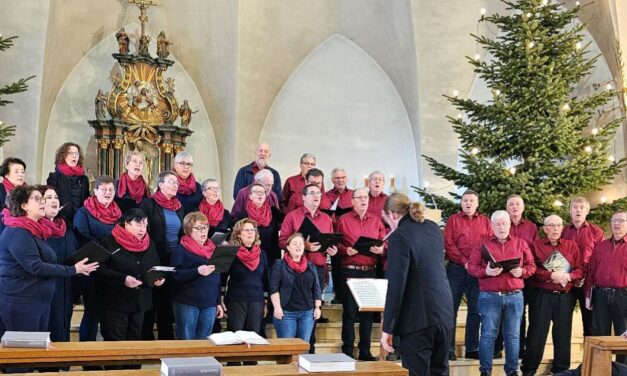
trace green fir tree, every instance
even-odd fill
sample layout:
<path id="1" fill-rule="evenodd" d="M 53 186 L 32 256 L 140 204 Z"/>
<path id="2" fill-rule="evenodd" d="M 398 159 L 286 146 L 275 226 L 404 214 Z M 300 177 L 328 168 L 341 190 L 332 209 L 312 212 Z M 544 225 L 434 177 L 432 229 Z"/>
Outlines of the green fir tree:
<path id="1" fill-rule="evenodd" d="M 536 0 L 502 1 L 509 7 L 507 15 L 496 14 L 483 17 L 481 22 L 488 22 L 498 28 L 498 34 L 495 38 L 473 35 L 478 44 L 490 54 L 490 60 L 468 59 L 474 70 L 486 83 L 492 94 L 492 99 L 484 103 L 471 99 L 449 96 L 445 96 L 464 116 L 448 117 L 461 142 L 460 156 L 466 171 L 459 171 L 443 164 L 428 156 L 424 156 L 437 176 L 447 179 L 462 189 L 472 189 L 480 193 L 480 210 L 488 215 L 495 210 L 504 209 L 506 197 L 515 192 L 525 199 L 527 218 L 539 224 L 549 213 L 559 213 L 565 218 L 569 198 L 596 190 L 612 181 L 626 164 L 625 159 L 615 160 L 610 151 L 616 131 L 624 119 L 619 116 L 602 126 L 596 124 L 597 112 L 618 96 L 612 86 L 601 85 L 596 92 L 586 97 L 573 97 L 573 90 L 592 70 L 598 57 L 590 57 L 583 40 L 584 25 L 577 22 L 578 6 L 569 10 L 556 1 Z M 428 203 L 436 201 L 446 217 L 459 209 L 457 204 L 444 196 L 432 196 L 427 190 L 413 187 Z"/>
<path id="2" fill-rule="evenodd" d="M 0 107 L 13 103 L 13 101 L 7 100 L 5 96 L 26 91 L 28 87 L 26 82 L 35 76 L 20 79 L 16 82 L 0 87 Z M 0 120 L 0 147 L 6 143 L 15 133 L 16 126 L 6 124 Z M 13 46 L 13 41 L 18 36 L 14 36 L 5 38 L 0 34 L 0 52 L 1 52 Z"/>

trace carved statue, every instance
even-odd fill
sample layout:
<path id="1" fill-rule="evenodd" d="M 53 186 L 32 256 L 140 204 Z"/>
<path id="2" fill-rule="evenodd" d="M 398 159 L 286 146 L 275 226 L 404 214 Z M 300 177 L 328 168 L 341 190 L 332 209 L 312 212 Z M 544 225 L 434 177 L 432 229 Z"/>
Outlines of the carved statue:
<path id="1" fill-rule="evenodd" d="M 109 93 L 103 93 L 103 91 L 99 89 L 96 97 L 95 100 L 95 114 L 97 119 L 106 119 L 107 98 L 108 94 Z"/>
<path id="2" fill-rule="evenodd" d="M 190 122 L 191 122 L 191 118 L 192 112 L 190 107 L 189 106 L 187 98 L 183 103 L 181 107 L 179 109 L 179 114 L 181 117 L 181 127 L 187 128 L 188 127 Z"/>
<path id="3" fill-rule="evenodd" d="M 121 28 L 116 34 L 117 42 L 118 40 L 119 49 L 119 53 L 122 54 L 127 54 L 129 51 L 129 37 L 124 28 Z"/>
<path id="4" fill-rule="evenodd" d="M 171 78 L 173 77 L 169 77 L 165 80 L 165 84 L 168 92 L 172 94 L 175 92 L 175 79 Z"/>
<path id="5" fill-rule="evenodd" d="M 168 57 L 169 55 L 169 46 L 171 43 L 166 37 L 164 31 L 161 31 L 157 39 L 157 56 L 160 58 L 164 59 Z"/>
<path id="6" fill-rule="evenodd" d="M 150 39 L 151 38 L 147 35 L 142 35 L 139 40 L 139 44 L 138 53 L 140 55 L 150 56 L 149 49 L 148 51 Z"/>
<path id="7" fill-rule="evenodd" d="M 120 85 L 122 81 L 122 77 L 120 73 L 118 71 L 113 77 L 113 87 L 116 87 Z"/>

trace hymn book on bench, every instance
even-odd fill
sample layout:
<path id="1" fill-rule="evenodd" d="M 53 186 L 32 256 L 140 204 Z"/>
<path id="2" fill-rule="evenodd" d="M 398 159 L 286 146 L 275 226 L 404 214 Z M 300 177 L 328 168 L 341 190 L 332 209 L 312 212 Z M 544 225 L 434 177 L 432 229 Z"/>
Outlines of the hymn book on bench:
<path id="1" fill-rule="evenodd" d="M 299 355 L 299 361 L 298 363 L 300 367 L 309 372 L 346 372 L 355 371 L 356 367 L 354 359 L 342 353 L 334 353 L 330 354 L 303 354 Z"/>
<path id="2" fill-rule="evenodd" d="M 211 376 L 220 376 L 222 372 L 222 365 L 213 357 L 187 357 L 185 358 L 165 358 L 161 359 L 161 376 Z"/>
<path id="3" fill-rule="evenodd" d="M 50 344 L 50 332 L 35 332 L 13 331 L 6 331 L 0 340 L 3 347 L 39 348 L 47 348 Z"/>
<path id="4" fill-rule="evenodd" d="M 229 331 L 225 332 L 217 333 L 212 334 L 208 337 L 210 341 L 219 346 L 224 345 L 244 344 L 251 345 L 266 345 L 270 343 L 267 340 L 260 336 L 256 333 L 252 331 L 237 331 L 235 332 Z"/>

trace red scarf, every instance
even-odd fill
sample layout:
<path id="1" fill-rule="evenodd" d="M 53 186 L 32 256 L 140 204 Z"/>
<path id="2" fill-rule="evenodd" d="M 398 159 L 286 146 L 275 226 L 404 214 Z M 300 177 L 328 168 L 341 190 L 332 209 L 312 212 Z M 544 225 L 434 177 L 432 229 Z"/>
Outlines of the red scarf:
<path id="1" fill-rule="evenodd" d="M 20 228 L 24 229 L 30 232 L 32 235 L 41 239 L 46 239 L 46 232 L 43 226 L 39 223 L 25 216 L 14 217 L 10 215 L 5 215 L 3 219 L 4 224 L 9 227 Z"/>
<path id="2" fill-rule="evenodd" d="M 257 222 L 258 226 L 267 227 L 270 223 L 272 219 L 272 213 L 271 208 L 266 199 L 263 204 L 260 208 L 255 205 L 252 200 L 248 199 L 246 206 L 246 210 L 249 218 Z"/>
<path id="3" fill-rule="evenodd" d="M 171 198 L 173 199 L 168 199 L 161 191 L 157 191 L 153 196 L 153 198 L 158 205 L 165 209 L 173 211 L 176 211 L 181 208 L 181 204 L 179 200 L 175 197 Z"/>
<path id="4" fill-rule="evenodd" d="M 130 252 L 141 252 L 145 251 L 148 247 L 150 243 L 150 238 L 146 233 L 141 240 L 136 237 L 129 232 L 123 227 L 119 224 L 116 224 L 112 231 L 112 235 L 118 244 L 126 250 Z"/>
<path id="5" fill-rule="evenodd" d="M 46 238 L 60 238 L 65 236 L 67 227 L 66 223 L 61 217 L 57 217 L 52 220 L 44 217 L 39 220 L 39 224 L 44 228 Z"/>
<path id="6" fill-rule="evenodd" d="M 239 260 L 251 271 L 256 270 L 260 262 L 260 257 L 261 249 L 259 245 L 254 245 L 250 251 L 244 246 L 240 246 L 238 250 L 236 255 Z"/>
<path id="7" fill-rule="evenodd" d="M 13 189 L 15 188 L 15 185 L 13 184 L 5 177 L 5 179 L 4 177 L 2 183 L 4 186 L 6 194 L 7 193 L 8 193 Z M 25 182 L 24 184 L 26 184 Z"/>
<path id="8" fill-rule="evenodd" d="M 189 173 L 191 174 L 185 179 L 182 178 L 178 175 L 176 175 L 178 180 L 179 185 L 178 188 L 178 193 L 182 194 L 183 195 L 190 195 L 196 192 L 196 181 L 194 176 L 193 173 Z"/>
<path id="9" fill-rule="evenodd" d="M 192 253 L 204 258 L 210 259 L 212 255 L 216 248 L 215 244 L 208 238 L 202 246 L 197 241 L 193 240 L 191 236 L 186 234 L 181 239 L 181 243 L 186 249 Z"/>
<path id="10" fill-rule="evenodd" d="M 217 226 L 222 220 L 224 215 L 224 208 L 223 204 L 220 199 L 213 205 L 209 204 L 207 200 L 203 199 L 199 206 L 199 211 L 203 213 L 207 218 L 210 226 L 213 227 Z"/>
<path id="11" fill-rule="evenodd" d="M 113 200 L 108 207 L 106 207 L 98 201 L 95 196 L 91 196 L 84 201 L 84 206 L 89 213 L 99 221 L 106 224 L 115 224 L 122 214 L 120 209 L 116 203 Z"/>
<path id="12" fill-rule="evenodd" d="M 57 165 L 57 170 L 66 176 L 80 176 L 84 175 L 85 171 L 83 167 L 79 165 L 72 167 L 63 162 Z"/>
<path id="13" fill-rule="evenodd" d="M 132 180 L 126 171 L 119 179 L 118 190 L 118 197 L 122 198 L 128 192 L 130 197 L 135 200 L 137 204 L 141 203 L 142 199 L 150 196 L 150 192 L 142 175 L 140 175 L 136 180 Z"/>
<path id="14" fill-rule="evenodd" d="M 285 252 L 284 255 L 283 259 L 292 270 L 297 273 L 302 273 L 306 271 L 307 267 L 308 266 L 306 257 L 303 255 L 298 263 L 291 258 L 288 252 Z"/>

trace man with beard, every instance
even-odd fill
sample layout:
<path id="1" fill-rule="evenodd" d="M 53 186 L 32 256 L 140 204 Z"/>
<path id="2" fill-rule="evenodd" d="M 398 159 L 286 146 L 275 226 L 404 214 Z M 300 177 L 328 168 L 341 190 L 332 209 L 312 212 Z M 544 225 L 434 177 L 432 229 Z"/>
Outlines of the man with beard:
<path id="1" fill-rule="evenodd" d="M 250 185 L 255 181 L 255 174 L 261 170 L 266 169 L 272 172 L 273 178 L 272 190 L 276 195 L 277 197 L 281 197 L 282 193 L 281 186 L 281 179 L 278 171 L 267 165 L 272 154 L 269 144 L 265 143 L 260 143 L 255 150 L 255 160 L 249 164 L 240 168 L 235 179 L 233 191 L 233 198 L 237 200 L 238 193 L 241 189 Z"/>

